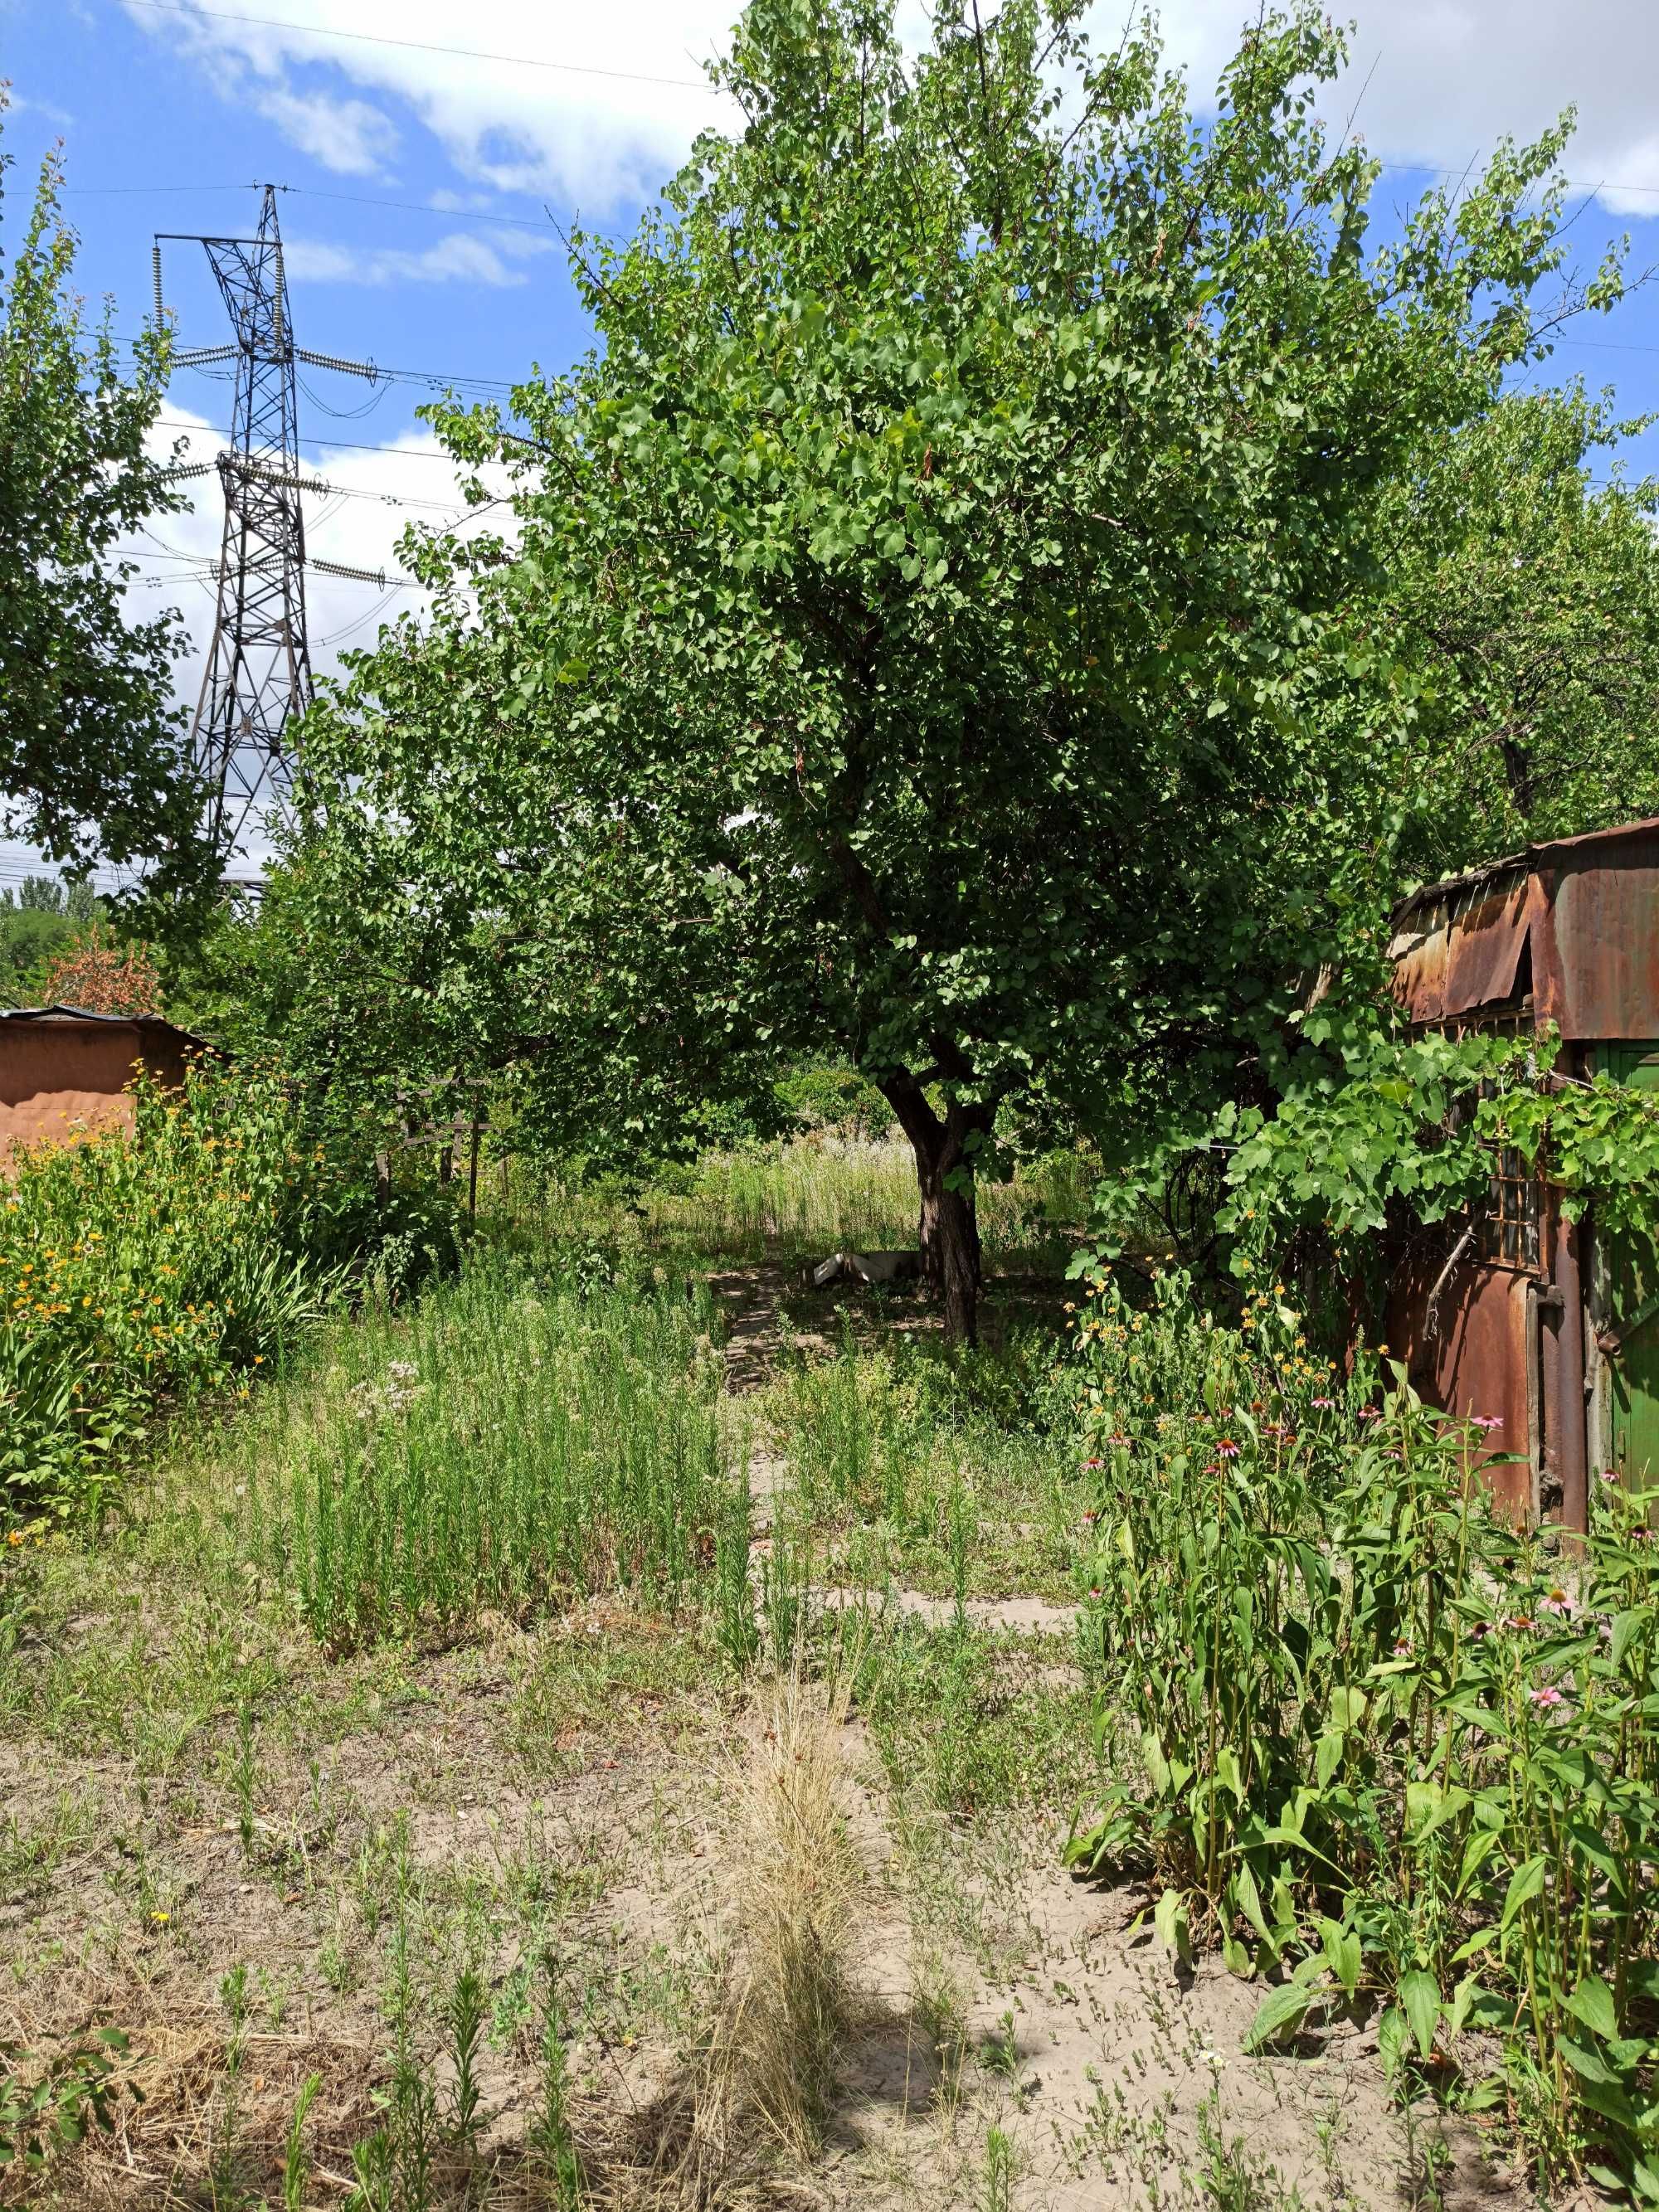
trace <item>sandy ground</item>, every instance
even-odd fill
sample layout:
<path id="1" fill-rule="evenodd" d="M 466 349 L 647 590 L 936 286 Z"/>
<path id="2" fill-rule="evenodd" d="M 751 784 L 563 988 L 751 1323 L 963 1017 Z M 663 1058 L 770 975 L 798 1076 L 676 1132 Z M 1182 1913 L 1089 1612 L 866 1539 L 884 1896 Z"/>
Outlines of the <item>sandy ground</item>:
<path id="1" fill-rule="evenodd" d="M 295 2103 L 310 2075 L 321 2084 L 302 2131 L 301 2207 L 339 2207 L 352 2188 L 352 2149 L 377 2123 L 390 2063 L 388 1989 L 399 1921 L 419 2008 L 416 2039 L 441 2107 L 454 2082 L 441 2020 L 465 1960 L 480 1965 L 490 2012 L 477 2062 L 484 2118 L 472 2152 L 435 2160 L 432 2205 L 558 2204 L 525 2146 L 544 2096 L 538 1990 L 556 1989 L 589 2203 L 659 2203 L 640 2145 L 690 2076 L 707 2007 L 731 1950 L 744 1836 L 731 1811 L 767 1723 L 764 1692 L 724 1679 L 679 1633 L 616 1607 L 592 1606 L 550 1625 L 486 1622 L 479 1642 L 449 1652 L 377 1654 L 328 1669 L 299 1638 L 274 1653 L 252 1789 L 238 1789 L 235 1731 L 224 1713 L 180 1714 L 173 1752 L 55 1701 L 49 1727 L 21 1695 L 0 1746 L 0 2040 L 44 2052 L 110 2022 L 128 2033 L 112 2128 L 37 2177 L 0 2178 L 0 2203 L 56 2208 L 277 2205 Z M 1245 2057 L 1241 2041 L 1261 1993 L 1212 1965 L 1181 1971 L 1143 1925 L 1144 1897 L 1072 1880 L 1050 1820 L 956 1820 L 903 1803 L 858 1711 L 836 1733 L 836 1787 L 862 1877 L 851 1972 L 859 2007 L 821 2156 L 703 2201 L 924 2212 L 1071 2212 L 1194 2203 L 1231 2212 L 1520 2202 L 1471 2130 L 1390 2101 L 1370 2028 L 1345 2027 L 1295 2056 Z M 25 1636 L 9 1668 L 61 1667 L 64 1644 L 118 1648 L 136 1679 L 179 1662 L 177 1593 L 104 1589 L 75 1618 Z M 778 1282 L 750 1273 L 715 1283 L 730 1313 L 729 1379 L 741 1391 L 776 1357 Z M 1032 1638 L 1049 1674 L 1071 1666 L 1068 1609 L 1021 1596 L 969 1601 L 971 1626 Z M 787 1468 L 761 1455 L 750 1462 L 760 1526 Z M 901 1615 L 947 1620 L 951 1601 L 900 1589 L 887 1602 Z"/>

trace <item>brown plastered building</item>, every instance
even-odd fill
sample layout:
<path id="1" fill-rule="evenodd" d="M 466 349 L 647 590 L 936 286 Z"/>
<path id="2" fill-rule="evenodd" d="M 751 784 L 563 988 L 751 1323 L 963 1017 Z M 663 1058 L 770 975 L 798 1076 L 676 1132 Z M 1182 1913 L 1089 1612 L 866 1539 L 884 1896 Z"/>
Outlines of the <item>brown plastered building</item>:
<path id="1" fill-rule="evenodd" d="M 68 1140 L 98 1127 L 133 1126 L 134 1106 L 129 1088 L 140 1062 L 167 1087 L 181 1087 L 190 1060 L 214 1050 L 207 1042 L 157 1015 L 112 1016 L 63 1006 L 0 1011 L 0 1176 L 16 1146 Z"/>
<path id="2" fill-rule="evenodd" d="M 1423 1396 L 1449 1412 L 1502 1420 L 1492 1437 L 1489 1480 L 1516 1513 L 1584 1527 L 1588 1483 L 1604 1471 L 1659 1484 L 1659 1288 L 1651 1256 L 1635 1239 L 1600 1234 L 1593 1213 L 1570 1223 L 1545 1158 L 1532 1170 L 1515 1152 L 1498 1152 L 1485 1207 L 1410 1242 L 1391 1278 L 1388 1336 Z M 1556 1076 L 1583 1079 L 1601 1069 L 1625 1082 L 1659 1090 L 1659 819 L 1538 846 L 1416 893 L 1395 911 L 1395 993 L 1417 1030 L 1560 1035 Z"/>

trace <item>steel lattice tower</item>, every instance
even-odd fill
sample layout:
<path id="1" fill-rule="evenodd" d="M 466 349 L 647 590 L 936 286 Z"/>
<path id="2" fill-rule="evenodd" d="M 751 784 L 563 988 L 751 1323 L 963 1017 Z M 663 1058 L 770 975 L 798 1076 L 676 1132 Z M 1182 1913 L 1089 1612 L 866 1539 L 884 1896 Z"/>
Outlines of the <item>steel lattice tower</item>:
<path id="1" fill-rule="evenodd" d="M 225 507 L 215 629 L 192 732 L 192 764 L 208 793 L 208 830 L 217 849 L 227 856 L 240 849 L 248 827 L 289 818 L 293 763 L 283 737 L 289 720 L 310 703 L 312 684 L 306 628 L 304 524 L 300 496 L 295 370 L 275 188 L 266 185 L 255 239 L 200 237 L 232 321 L 234 346 L 181 357 L 200 362 L 212 357 L 234 357 L 236 364 L 231 448 L 217 459 Z"/>
<path id="2" fill-rule="evenodd" d="M 290 823 L 295 760 L 288 724 L 311 702 L 312 680 L 307 633 L 302 491 L 330 489 L 299 471 L 296 361 L 376 380 L 374 367 L 295 347 L 289 307 L 275 186 L 265 185 L 257 237 L 158 233 L 154 252 L 156 324 L 163 326 L 161 240 L 182 240 L 203 245 L 232 322 L 234 343 L 173 354 L 177 367 L 235 362 L 231 447 L 216 458 L 225 503 L 215 629 L 191 734 L 192 764 L 206 790 L 207 830 L 222 857 L 243 851 L 246 830 Z M 385 584 L 383 574 L 318 562 L 330 574 Z M 209 472 L 205 463 L 171 471 L 179 477 Z"/>
<path id="3" fill-rule="evenodd" d="M 247 828 L 289 819 L 293 763 L 284 736 L 288 721 L 310 702 L 312 685 L 306 627 L 304 526 L 300 496 L 295 369 L 275 187 L 264 186 L 258 235 L 252 239 L 161 234 L 155 252 L 157 324 L 161 322 L 161 236 L 202 243 L 231 319 L 234 343 L 174 356 L 182 366 L 234 358 L 236 365 L 230 448 L 217 458 L 225 508 L 215 628 L 191 734 L 191 763 L 207 793 L 207 830 L 225 856 L 240 850 Z"/>

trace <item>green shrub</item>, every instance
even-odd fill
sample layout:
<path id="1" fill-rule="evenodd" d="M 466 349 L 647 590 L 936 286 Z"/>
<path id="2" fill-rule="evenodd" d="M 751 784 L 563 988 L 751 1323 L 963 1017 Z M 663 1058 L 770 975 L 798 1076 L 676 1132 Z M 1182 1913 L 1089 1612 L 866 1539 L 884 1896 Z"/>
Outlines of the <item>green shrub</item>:
<path id="1" fill-rule="evenodd" d="M 896 1116 L 884 1095 L 854 1067 L 840 1062 L 811 1062 L 794 1069 L 774 1086 L 779 1104 L 789 1121 L 803 1128 L 829 1130 L 845 1137 L 865 1141 L 884 1137 L 896 1127 Z"/>
<path id="2" fill-rule="evenodd" d="M 1402 1381 L 1379 1393 L 1365 1375 L 1343 1386 L 1309 1357 L 1279 1288 L 1255 1294 L 1238 1331 L 1197 1317 L 1183 1277 L 1163 1277 L 1151 1313 L 1133 1313 L 1105 1276 L 1079 1326 L 1077 1369 L 1088 1463 L 1101 1479 L 1085 1565 L 1110 1718 L 1125 1713 L 1138 1729 L 1147 1785 L 1118 1790 L 1068 1856 L 1086 1869 L 1134 1865 L 1152 1879 L 1158 1931 L 1175 1949 L 1215 1942 L 1234 1971 L 1272 1978 L 1253 2033 L 1258 2043 L 1308 2027 L 1337 2009 L 1380 1999 L 1384 2054 L 1443 2081 L 1479 2069 L 1472 2027 L 1498 2039 L 1504 2077 L 1460 2081 L 1464 2097 L 1528 2116 L 1540 2162 L 1576 2166 L 1659 2201 L 1659 1613 L 1644 1500 L 1603 1485 L 1583 1558 L 1572 1563 L 1497 1516 L 1474 1465 L 1492 1424 L 1453 1422 L 1422 1406 Z"/>
<path id="3" fill-rule="evenodd" d="M 0 1184 L 0 1495 L 15 1514 L 68 1508 L 96 1494 L 159 1401 L 191 1396 L 280 1356 L 295 1329 L 328 1298 L 337 1271 L 317 1249 L 330 1201 L 327 1155 L 305 1141 L 283 1089 L 269 1076 L 206 1066 L 191 1072 L 183 1095 L 167 1094 L 146 1078 L 135 1085 L 135 1129 L 98 1128 L 70 1142 L 30 1147 L 14 1158 L 11 1185 Z"/>

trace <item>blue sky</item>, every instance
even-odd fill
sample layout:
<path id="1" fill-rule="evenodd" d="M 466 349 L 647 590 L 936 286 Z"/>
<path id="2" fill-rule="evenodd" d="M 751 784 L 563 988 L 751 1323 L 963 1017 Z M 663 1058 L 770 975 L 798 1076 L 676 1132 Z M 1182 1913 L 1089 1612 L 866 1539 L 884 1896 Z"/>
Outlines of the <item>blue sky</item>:
<path id="1" fill-rule="evenodd" d="M 13 195 L 51 140 L 64 138 L 84 289 L 116 296 L 118 329 L 134 331 L 149 304 L 152 232 L 247 229 L 256 215 L 255 179 L 289 185 L 281 207 L 296 334 L 306 346 L 443 377 L 510 381 L 534 362 L 562 365 L 586 341 L 552 220 L 624 229 L 721 104 L 700 82 L 696 59 L 722 44 L 734 0 L 618 0 L 608 9 L 528 0 L 236 0 L 209 13 L 188 0 L 0 0 L 0 72 L 12 82 Z M 1383 197 L 1406 204 L 1442 166 L 1460 172 L 1507 129 L 1529 134 L 1575 101 L 1580 128 L 1565 167 L 1586 187 L 1573 231 L 1588 271 L 1610 234 L 1630 231 L 1633 269 L 1659 264 L 1659 6 L 1639 0 L 1354 0 L 1358 25 L 1351 82 L 1322 104 L 1389 162 Z M 390 567 L 403 522 L 453 508 L 454 480 L 413 413 L 427 390 L 401 380 L 378 389 L 309 371 L 301 404 L 308 458 L 340 494 L 311 517 L 312 550 L 356 567 Z M 1613 386 L 1625 410 L 1659 410 L 1659 283 L 1593 323 L 1579 322 L 1544 372 Z M 137 550 L 151 604 L 177 600 L 199 646 L 211 620 L 211 594 L 199 569 L 217 543 L 211 496 L 194 514 L 172 519 Z M 1170 50 L 1206 88 L 1238 34 L 1243 0 L 1170 0 L 1162 15 Z M 320 666 L 410 599 L 316 578 L 311 613 Z M 168 246 L 165 281 L 184 345 L 218 343 L 223 321 L 198 247 Z M 227 385 L 187 369 L 177 374 L 167 415 L 195 429 L 192 453 L 210 455 L 229 403 Z M 1100 27 L 1115 40 L 1122 0 L 1099 0 Z M 1659 428 L 1633 457 L 1659 469 Z M 193 699 L 197 666 L 180 668 L 180 691 Z M 0 882 L 18 858 L 0 848 Z"/>

